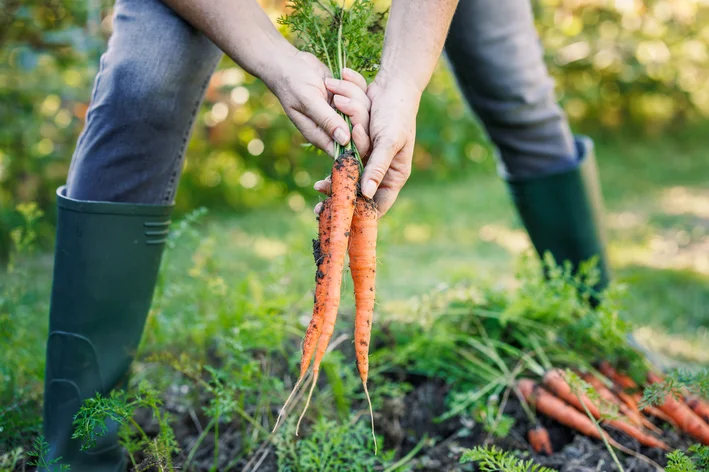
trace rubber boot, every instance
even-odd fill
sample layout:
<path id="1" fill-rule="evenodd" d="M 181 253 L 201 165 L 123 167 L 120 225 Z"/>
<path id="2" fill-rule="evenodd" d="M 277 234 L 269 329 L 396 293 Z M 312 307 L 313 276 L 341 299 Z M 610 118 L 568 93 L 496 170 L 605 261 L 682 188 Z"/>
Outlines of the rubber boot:
<path id="1" fill-rule="evenodd" d="M 605 249 L 604 232 L 602 221 L 603 208 L 593 144 L 591 139 L 582 136 L 575 139 L 580 163 L 577 167 L 569 171 L 524 181 L 508 181 L 507 184 L 519 214 L 535 248 L 541 257 L 549 250 L 558 265 L 567 260 L 571 262 L 576 270 L 581 263 L 597 255 L 600 281 L 592 287 L 594 295 L 608 286 L 610 275 Z M 598 297 L 591 296 L 592 303 L 598 304 Z"/>
<path id="2" fill-rule="evenodd" d="M 52 289 L 45 379 L 44 424 L 45 437 L 50 447 L 48 461 L 62 457 L 57 463 L 71 465 L 71 472 L 118 472 L 126 469 L 125 454 L 117 439 L 117 423 L 107 424 L 108 431 L 90 451 L 81 451 L 81 441 L 72 439 L 73 418 L 84 400 L 97 394 L 108 395 L 112 389 L 124 387 L 129 368 L 139 344 L 154 290 L 163 250 L 168 235 L 172 206 L 78 201 L 64 197 L 63 187 L 57 191 L 58 218 L 53 285 Z"/>

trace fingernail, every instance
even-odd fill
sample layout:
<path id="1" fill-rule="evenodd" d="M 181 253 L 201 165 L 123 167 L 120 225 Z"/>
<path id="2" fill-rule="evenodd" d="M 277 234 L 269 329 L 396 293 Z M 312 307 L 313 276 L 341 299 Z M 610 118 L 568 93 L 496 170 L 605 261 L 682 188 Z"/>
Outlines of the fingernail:
<path id="1" fill-rule="evenodd" d="M 334 133 L 334 137 L 335 139 L 340 145 L 345 146 L 349 141 L 349 137 L 347 133 L 343 130 L 341 128 L 337 128 Z"/>
<path id="2" fill-rule="evenodd" d="M 349 98 L 339 95 L 334 95 L 333 100 L 334 100 L 336 105 L 343 106 L 345 106 L 349 104 L 351 100 Z"/>
<path id="3" fill-rule="evenodd" d="M 325 182 L 323 181 L 318 181 L 314 184 L 313 188 L 316 190 L 320 191 L 320 190 L 325 188 Z"/>
<path id="4" fill-rule="evenodd" d="M 362 189 L 362 192 L 364 196 L 368 198 L 372 198 L 376 192 L 377 186 L 376 182 L 372 180 L 368 180 L 365 184 Z"/>
<path id="5" fill-rule="evenodd" d="M 319 215 L 321 209 L 323 204 L 322 203 L 318 203 L 315 207 L 313 211 L 314 211 L 315 215 Z"/>

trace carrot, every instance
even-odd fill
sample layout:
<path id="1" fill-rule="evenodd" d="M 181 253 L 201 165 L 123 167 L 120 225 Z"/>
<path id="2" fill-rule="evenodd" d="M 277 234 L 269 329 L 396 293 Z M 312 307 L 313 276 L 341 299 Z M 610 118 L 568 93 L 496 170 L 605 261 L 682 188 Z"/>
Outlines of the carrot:
<path id="1" fill-rule="evenodd" d="M 602 416 L 600 411 L 586 395 L 574 393 L 564 377 L 562 371 L 555 369 L 547 372 L 544 376 L 544 384 L 561 399 L 572 405 L 582 412 L 586 410 L 595 418 L 601 420 Z M 615 428 L 634 438 L 641 444 L 650 447 L 654 447 L 669 451 L 669 447 L 663 442 L 643 432 L 642 430 L 626 421 L 615 419 L 603 419 L 604 424 Z"/>
<path id="2" fill-rule="evenodd" d="M 349 251 L 350 269 L 354 287 L 356 311 L 355 316 L 354 339 L 356 359 L 359 373 L 369 405 L 371 421 L 376 453 L 376 438 L 374 432 L 374 421 L 371 401 L 367 387 L 369 364 L 368 358 L 373 316 L 375 299 L 376 253 L 377 227 L 377 211 L 375 201 L 358 195 L 351 227 Z"/>
<path id="3" fill-rule="evenodd" d="M 686 404 L 700 417 L 706 422 L 709 422 L 709 404 L 703 399 L 697 396 L 693 395 L 686 395 L 685 400 Z"/>
<path id="4" fill-rule="evenodd" d="M 565 402 L 539 386 L 533 380 L 527 379 L 522 379 L 518 381 L 518 387 L 522 395 L 528 403 L 536 408 L 536 410 L 550 418 L 566 426 L 574 429 L 587 436 L 598 439 L 602 438 L 601 433 L 606 440 L 615 445 L 615 441 L 604 432 L 595 426 L 592 420 Z"/>
<path id="5" fill-rule="evenodd" d="M 325 255 L 324 267 L 326 292 L 323 310 L 323 320 L 322 327 L 318 341 L 313 366 L 313 381 L 305 406 L 296 426 L 296 436 L 298 433 L 300 424 L 309 406 L 312 395 L 319 376 L 321 362 L 333 333 L 339 307 L 342 275 L 356 199 L 357 185 L 359 178 L 359 163 L 355 157 L 353 152 L 348 150 L 342 153 L 334 162 L 332 172 L 331 197 L 331 208 L 328 251 Z"/>
<path id="6" fill-rule="evenodd" d="M 676 399 L 672 394 L 667 394 L 662 404 L 658 405 L 658 408 L 675 422 L 680 430 L 688 434 L 701 442 L 705 445 L 709 445 L 709 426 L 688 406 L 681 401 Z M 648 372 L 648 383 L 663 383 L 663 378 L 652 372 Z"/>
<path id="7" fill-rule="evenodd" d="M 627 375 L 621 374 L 611 366 L 609 362 L 604 361 L 599 364 L 599 370 L 600 372 L 622 388 L 626 390 L 637 391 L 638 387 L 635 381 Z"/>
<path id="8" fill-rule="evenodd" d="M 328 197 L 324 202 L 318 218 L 319 226 L 317 240 L 313 240 L 313 254 L 316 264 L 314 304 L 312 317 L 303 340 L 302 353 L 299 378 L 280 412 L 273 430 L 275 431 L 288 405 L 297 391 L 306 374 L 316 348 L 316 343 L 320 335 L 322 325 L 326 295 L 326 287 L 324 282 L 325 256 L 328 252 L 329 244 L 329 228 L 331 209 L 331 201 Z"/>
<path id="9" fill-rule="evenodd" d="M 609 389 L 603 384 L 603 382 L 591 373 L 582 373 L 581 376 L 588 384 L 592 386 L 599 395 L 602 398 L 606 401 L 617 405 L 620 412 L 627 417 L 636 425 L 640 427 L 644 427 L 658 434 L 659 434 L 663 431 L 656 426 L 638 411 L 631 409 L 627 404 L 622 401 Z"/>
<path id="10" fill-rule="evenodd" d="M 618 373 L 606 360 L 600 364 L 599 369 L 604 375 L 612 380 L 617 387 L 615 392 L 629 407 L 638 412 L 640 412 L 638 405 L 642 398 L 642 394 L 638 392 L 639 388 L 637 385 L 629 376 Z M 664 421 L 679 429 L 675 421 L 659 409 L 650 405 L 646 405 L 642 410 L 648 414 Z M 621 389 L 633 390 L 633 393 L 626 393 Z"/>
<path id="11" fill-rule="evenodd" d="M 682 402 L 677 400 L 669 393 L 665 398 L 663 404 L 659 405 L 659 409 L 672 419 L 677 424 L 678 428 L 701 442 L 705 445 L 709 445 L 709 427 L 695 412 Z"/>
<path id="12" fill-rule="evenodd" d="M 551 455 L 553 453 L 551 441 L 549 435 L 548 430 L 541 425 L 537 424 L 528 431 L 528 440 L 534 451 L 541 454 Z"/>

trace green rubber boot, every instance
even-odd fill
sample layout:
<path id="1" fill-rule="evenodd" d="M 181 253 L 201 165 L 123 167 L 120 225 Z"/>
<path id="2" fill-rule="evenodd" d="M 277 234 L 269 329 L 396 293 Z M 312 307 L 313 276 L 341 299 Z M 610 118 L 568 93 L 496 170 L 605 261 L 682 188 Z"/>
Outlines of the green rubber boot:
<path id="1" fill-rule="evenodd" d="M 63 457 L 57 463 L 70 465 L 72 472 L 118 472 L 126 469 L 125 453 L 118 443 L 116 423 L 107 424 L 108 433 L 97 441 L 96 447 L 88 451 L 80 451 L 81 441 L 71 439 L 73 431 L 73 417 L 79 409 L 82 401 L 99 393 L 107 396 L 112 389 L 124 387 L 127 374 L 140 340 L 155 287 L 163 249 L 168 235 L 172 206 L 78 201 L 64 197 L 63 187 L 57 191 L 58 220 L 45 379 L 44 425 L 45 437 L 50 446 L 49 460 Z"/>
<path id="2" fill-rule="evenodd" d="M 575 169 L 562 173 L 524 181 L 508 181 L 507 184 L 520 216 L 535 248 L 540 256 L 549 251 L 559 265 L 568 259 L 575 267 L 594 256 L 598 256 L 598 267 L 601 276 L 599 281 L 592 289 L 598 293 L 608 286 L 610 277 L 609 268 L 606 255 L 602 220 L 603 208 L 593 144 L 592 140 L 586 137 L 576 137 L 576 144 L 580 163 Z M 592 297 L 593 303 L 598 303 L 598 299 Z"/>

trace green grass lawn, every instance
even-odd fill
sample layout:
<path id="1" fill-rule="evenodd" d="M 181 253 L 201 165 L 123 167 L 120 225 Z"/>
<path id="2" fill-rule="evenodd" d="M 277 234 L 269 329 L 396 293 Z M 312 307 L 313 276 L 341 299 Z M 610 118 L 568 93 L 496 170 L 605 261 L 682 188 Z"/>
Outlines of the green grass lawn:
<path id="1" fill-rule="evenodd" d="M 289 205 L 237 215 L 209 214 L 176 239 L 168 253 L 143 345 L 144 355 L 201 346 L 206 357 L 214 338 L 232 333 L 243 345 L 236 350 L 241 384 L 254 383 L 252 401 L 266 412 L 268 401 L 259 393 L 272 391 L 269 372 L 282 372 L 285 367 L 253 360 L 250 352 L 273 349 L 289 360 L 295 372 L 295 351 L 287 339 L 300 337 L 310 315 L 313 266 L 310 241 L 317 229 L 310 207 L 320 199 L 314 191 L 303 205 Z M 636 335 L 641 342 L 680 361 L 709 363 L 705 350 L 709 312 L 709 157 L 698 133 L 653 139 L 603 139 L 596 146 L 606 203 L 609 251 L 617 281 L 627 285 L 625 316 L 637 326 Z M 396 318 L 410 300 L 433 290 L 461 283 L 483 286 L 513 287 L 516 260 L 531 247 L 490 161 L 478 171 L 447 182 L 416 180 L 404 189 L 396 205 L 380 224 L 378 290 L 379 316 Z M 19 270 L 28 274 L 27 282 L 12 293 L 9 313 L 0 313 L 0 335 L 11 344 L 0 371 L 7 380 L 0 389 L 3 414 L 0 418 L 0 437 L 9 432 L 1 420 L 22 409 L 25 425 L 13 425 L 35 431 L 38 424 L 51 269 L 51 255 L 42 254 L 20 261 Z M 344 314 L 352 313 L 351 284 L 345 283 Z M 358 389 L 351 365 L 341 381 Z M 0 279 L 3 284 L 20 278 L 14 275 Z M 138 377 L 150 371 L 141 362 Z M 346 403 L 338 405 L 342 413 L 348 410 Z M 326 393 L 322 405 L 332 404 Z M 332 362 L 343 362 L 336 355 Z"/>

